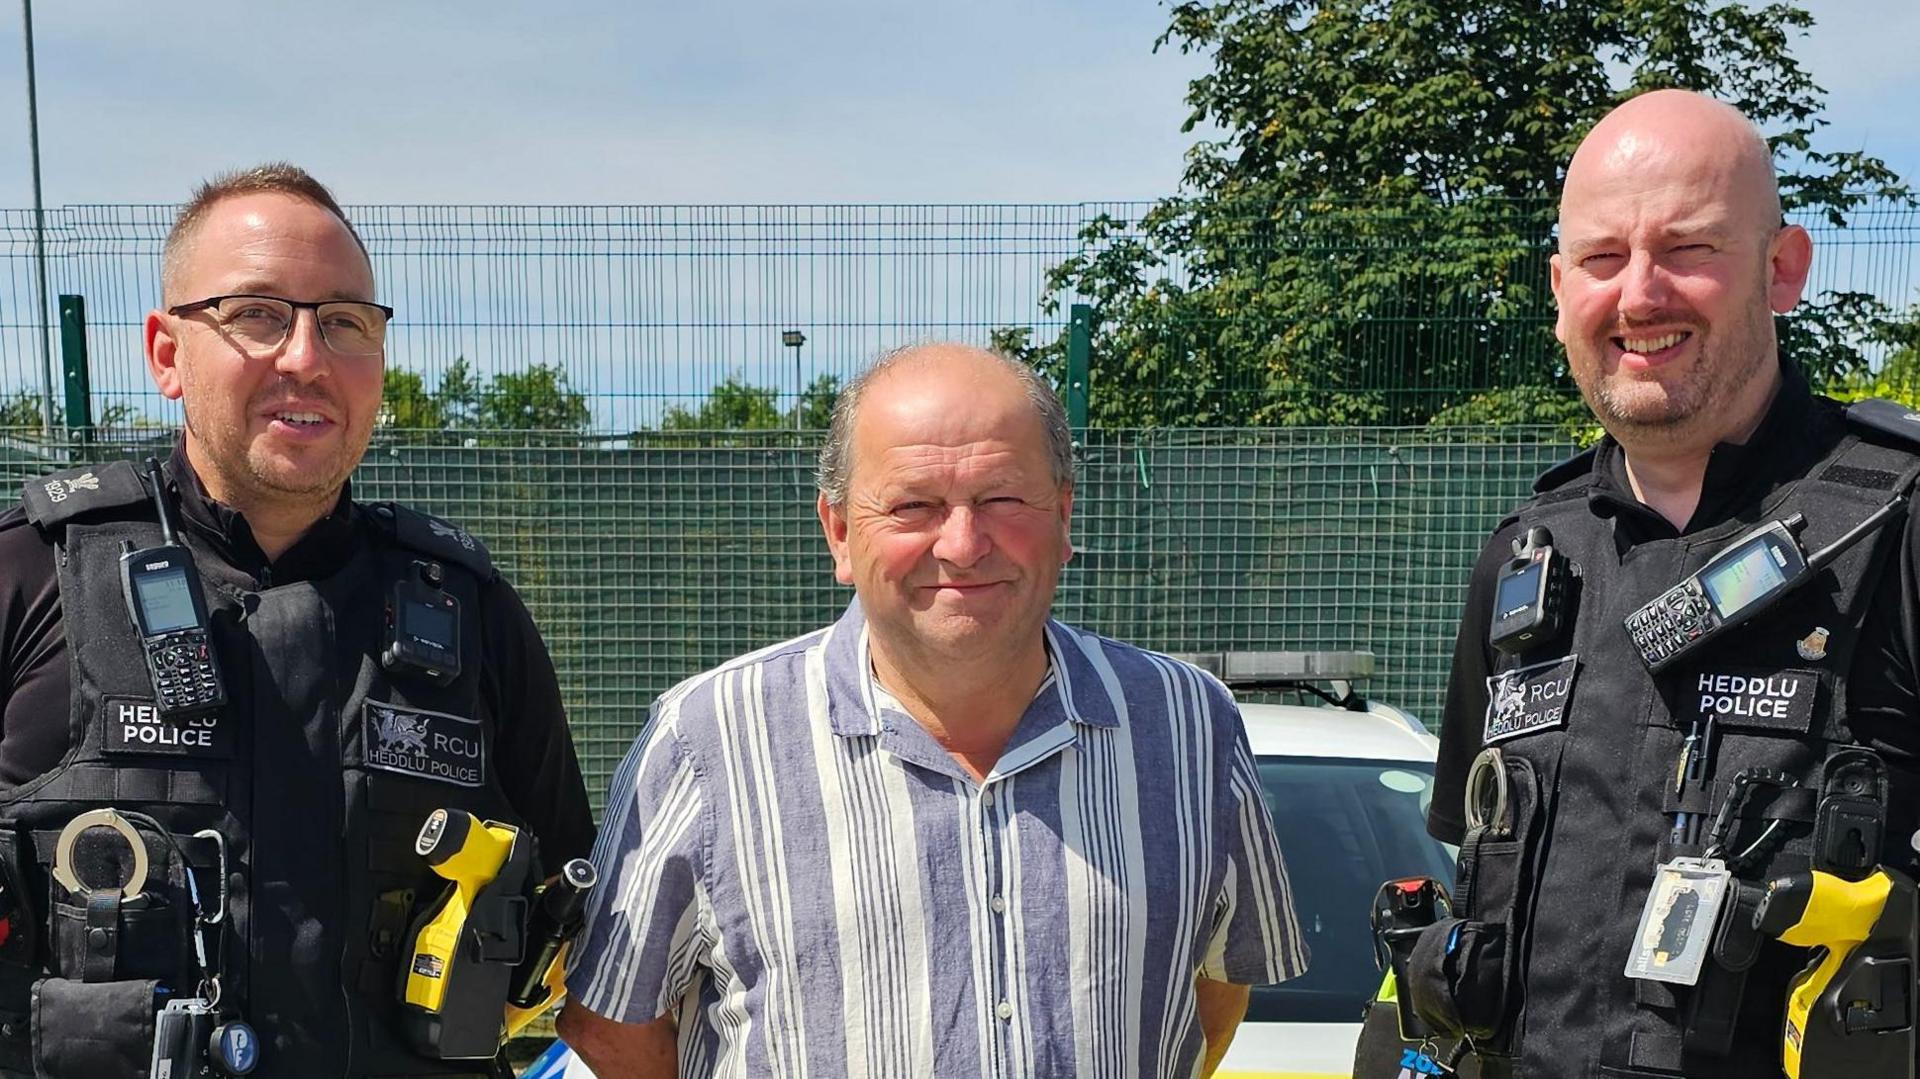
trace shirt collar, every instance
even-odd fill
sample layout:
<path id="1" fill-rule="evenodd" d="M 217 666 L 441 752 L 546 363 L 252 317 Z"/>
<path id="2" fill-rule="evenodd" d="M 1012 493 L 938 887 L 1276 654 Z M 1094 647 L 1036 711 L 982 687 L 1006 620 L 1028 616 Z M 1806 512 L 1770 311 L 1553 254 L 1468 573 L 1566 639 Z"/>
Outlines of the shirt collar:
<path id="1" fill-rule="evenodd" d="M 185 452 L 183 434 L 176 442 L 165 471 L 180 506 L 185 525 L 213 544 L 233 567 L 258 578 L 270 566 L 242 512 L 210 497 Z M 271 564 L 273 578 L 279 582 L 327 577 L 344 566 L 353 553 L 354 518 L 350 479 L 343 487 L 334 508 Z"/>
<path id="2" fill-rule="evenodd" d="M 1810 462 L 1826 451 L 1821 440 L 1805 437 L 1814 407 L 1810 386 L 1798 366 L 1782 356 L 1780 360 L 1781 383 L 1761 422 L 1743 443 L 1720 442 L 1711 450 L 1696 511 L 1682 534 L 1716 525 L 1769 491 L 1804 474 Z M 1595 480 L 1591 497 L 1658 516 L 1636 499 L 1626 471 L 1626 452 L 1609 434 L 1596 446 L 1593 468 Z"/>
<path id="3" fill-rule="evenodd" d="M 856 596 L 832 628 L 825 643 L 824 658 L 828 721 L 832 733 L 844 737 L 873 737 L 884 729 L 881 700 L 892 697 L 877 685 L 872 673 L 868 627 Z M 1060 622 L 1050 619 L 1045 627 L 1050 671 L 1035 698 L 1036 702 L 1054 694 L 1066 718 L 1077 724 L 1099 727 L 1118 727 L 1119 718 L 1101 674 L 1079 643 L 1081 634 Z"/>

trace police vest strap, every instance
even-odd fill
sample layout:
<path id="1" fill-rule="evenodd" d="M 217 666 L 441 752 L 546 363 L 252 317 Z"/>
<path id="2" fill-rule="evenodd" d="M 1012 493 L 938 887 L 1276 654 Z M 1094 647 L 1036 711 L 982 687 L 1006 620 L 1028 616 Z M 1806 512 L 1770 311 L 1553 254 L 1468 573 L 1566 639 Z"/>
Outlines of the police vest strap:
<path id="1" fill-rule="evenodd" d="M 1920 412 L 1893 401 L 1881 399 L 1864 399 L 1848 405 L 1845 415 L 1848 425 L 1865 432 L 1886 436 L 1913 452 L 1920 452 Z"/>
<path id="2" fill-rule="evenodd" d="M 174 859 L 176 849 L 186 859 L 188 866 L 197 869 L 216 869 L 220 864 L 219 844 L 211 838 L 175 834 L 170 838 L 150 834 L 145 828 L 135 829 L 145 842 L 151 866 L 164 867 Z M 52 863 L 59 845 L 62 829 L 35 829 L 32 834 L 35 859 L 44 865 Z"/>
<path id="3" fill-rule="evenodd" d="M 90 984 L 115 980 L 118 954 L 118 932 L 120 921 L 121 893 L 116 890 L 93 890 L 86 893 L 85 906 L 87 930 L 82 975 L 84 981 Z"/>
<path id="4" fill-rule="evenodd" d="M 371 520 L 396 543 L 412 551 L 465 567 L 485 581 L 496 575 L 486 546 L 464 529 L 445 520 L 392 502 L 375 502 L 368 505 Z"/>
<path id="5" fill-rule="evenodd" d="M 29 520 L 44 532 L 82 514 L 148 501 L 149 495 L 139 474 L 129 461 L 115 461 L 100 465 L 82 466 L 55 472 L 24 483 L 22 500 Z"/>

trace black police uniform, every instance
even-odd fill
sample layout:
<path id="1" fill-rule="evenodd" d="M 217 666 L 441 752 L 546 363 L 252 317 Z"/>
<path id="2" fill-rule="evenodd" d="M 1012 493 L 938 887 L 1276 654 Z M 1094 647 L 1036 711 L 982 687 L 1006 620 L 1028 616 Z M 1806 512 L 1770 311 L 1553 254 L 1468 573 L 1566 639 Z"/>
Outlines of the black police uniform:
<path id="1" fill-rule="evenodd" d="M 224 903 L 225 916 L 208 934 L 223 1007 L 257 1029 L 261 1076 L 468 1074 L 488 1066 L 430 1060 L 411 1051 L 399 1022 L 400 949 L 409 921 L 441 888 L 412 848 L 423 820 L 434 808 L 455 807 L 529 828 L 548 867 L 589 852 L 592 820 L 547 653 L 518 596 L 494 571 L 483 547 L 463 530 L 398 506 L 354 504 L 348 494 L 293 547 L 269 564 L 240 514 L 209 499 L 177 446 L 165 472 L 182 542 L 195 554 L 230 701 L 223 710 L 187 724 L 161 722 L 118 577 L 120 551 L 159 543 L 159 528 L 140 476 L 126 463 L 68 470 L 28 482 L 23 506 L 0 518 L 0 868 L 6 875 L 0 945 L 0 1069 L 51 1075 L 142 1076 L 148 1064 L 156 999 L 191 994 L 203 977 L 192 943 L 195 914 Z M 392 581 L 434 562 L 461 608 L 462 672 L 449 686 L 382 668 L 385 596 Z M 109 806 L 151 818 L 168 835 L 142 834 L 152 862 L 143 896 L 131 899 L 73 892 L 49 878 L 60 829 L 80 811 Z"/>
<path id="2" fill-rule="evenodd" d="M 1455 651 L 1428 827 L 1439 839 L 1476 845 L 1462 810 L 1469 766 L 1492 732 L 1513 773 L 1516 843 L 1486 843 L 1475 888 L 1506 898 L 1505 910 L 1480 913 L 1499 925 L 1507 954 L 1481 973 L 1505 980 L 1508 996 L 1488 1075 L 1509 1069 L 1526 1076 L 1778 1075 L 1786 984 L 1808 953 L 1767 940 L 1744 977 L 1712 969 L 1696 989 L 1625 977 L 1624 971 L 1657 863 L 1701 849 L 1674 839 L 1676 813 L 1717 811 L 1732 777 L 1750 766 L 1774 769 L 1816 790 L 1830 748 L 1855 743 L 1879 749 L 1892 771 L 1893 797 L 1883 863 L 1911 872 L 1920 727 L 1920 528 L 1900 520 L 1861 542 L 1788 598 L 1657 677 L 1648 674 L 1622 620 L 1757 524 L 1802 513 L 1806 550 L 1822 547 L 1909 486 L 1920 463 L 1920 422 L 1913 442 L 1848 423 L 1837 403 L 1811 394 L 1798 370 L 1783 362 L 1783 387 L 1747 443 L 1715 447 L 1694 517 L 1680 530 L 1632 496 L 1620 447 L 1610 439 L 1541 477 L 1535 498 L 1498 528 L 1476 564 Z M 1495 572 L 1512 554 L 1511 540 L 1539 524 L 1582 573 L 1572 625 L 1558 639 L 1517 658 L 1497 654 L 1488 643 Z M 1741 834 L 1751 839 L 1771 825 L 1786 842 L 1740 875 L 1755 882 L 1808 867 L 1812 790 L 1784 793 L 1769 788 L 1745 813 Z M 1711 713 L 1716 729 L 1704 783 L 1676 782 L 1686 738 Z M 1450 951 L 1472 947 L 1471 934 L 1449 943 Z"/>

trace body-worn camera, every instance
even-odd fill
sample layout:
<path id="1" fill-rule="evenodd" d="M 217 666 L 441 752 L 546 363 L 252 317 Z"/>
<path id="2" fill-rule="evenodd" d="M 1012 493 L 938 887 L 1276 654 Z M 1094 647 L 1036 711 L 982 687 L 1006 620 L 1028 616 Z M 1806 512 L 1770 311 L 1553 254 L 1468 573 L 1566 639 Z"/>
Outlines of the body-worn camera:
<path id="1" fill-rule="evenodd" d="M 1556 639 L 1564 625 L 1572 572 L 1565 558 L 1553 548 L 1551 535 L 1545 527 L 1534 526 L 1513 542 L 1513 558 L 1503 564 L 1496 575 L 1495 598 L 1488 639 L 1495 649 L 1508 654 L 1518 654 Z"/>
<path id="2" fill-rule="evenodd" d="M 461 673 L 460 642 L 460 611 L 458 599 L 443 589 L 444 569 L 438 562 L 412 561 L 409 572 L 394 582 L 389 591 L 386 609 L 386 646 L 381 655 L 382 667 L 391 672 L 416 674 L 440 686 L 452 683 Z"/>

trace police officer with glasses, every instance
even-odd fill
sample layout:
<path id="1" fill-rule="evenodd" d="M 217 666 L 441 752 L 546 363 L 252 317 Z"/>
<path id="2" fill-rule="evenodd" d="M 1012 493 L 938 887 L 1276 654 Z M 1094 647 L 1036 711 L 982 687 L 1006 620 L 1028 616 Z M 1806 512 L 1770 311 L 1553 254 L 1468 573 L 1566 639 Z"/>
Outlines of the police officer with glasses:
<path id="1" fill-rule="evenodd" d="M 144 321 L 146 363 L 162 396 L 183 402 L 185 426 L 170 457 L 150 473 L 126 461 L 73 467 L 27 482 L 21 505 L 0 517 L 0 1073 L 115 1079 L 169 1073 L 311 1076 L 497 1075 L 493 1051 L 450 1059 L 435 1040 L 454 1018 L 406 998 L 410 968 L 434 966 L 409 946 L 448 888 L 415 844 L 436 809 L 498 823 L 549 867 L 589 851 L 592 821 L 551 660 L 523 602 L 466 530 L 399 505 L 354 501 L 348 478 L 365 453 L 380 406 L 389 308 L 379 303 L 367 250 L 328 190 L 300 168 L 273 163 L 204 184 L 174 223 L 162 255 L 163 305 Z"/>

